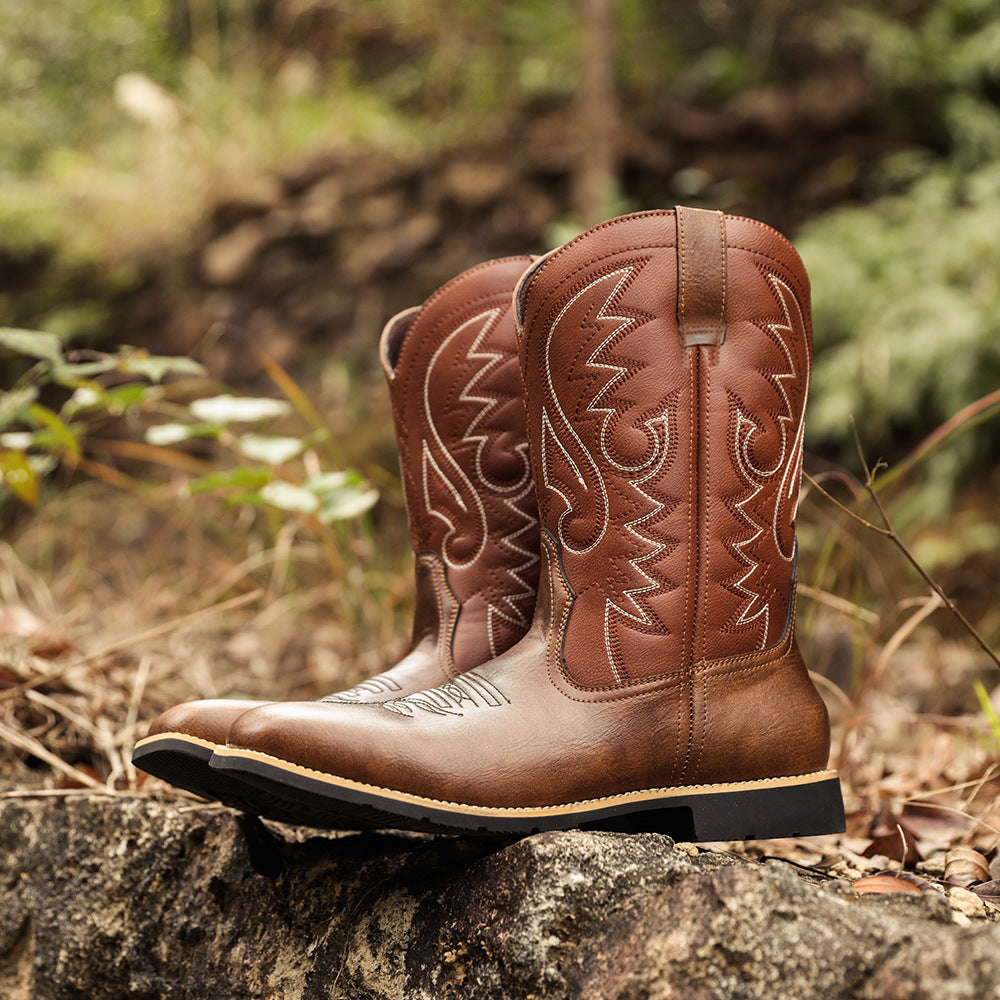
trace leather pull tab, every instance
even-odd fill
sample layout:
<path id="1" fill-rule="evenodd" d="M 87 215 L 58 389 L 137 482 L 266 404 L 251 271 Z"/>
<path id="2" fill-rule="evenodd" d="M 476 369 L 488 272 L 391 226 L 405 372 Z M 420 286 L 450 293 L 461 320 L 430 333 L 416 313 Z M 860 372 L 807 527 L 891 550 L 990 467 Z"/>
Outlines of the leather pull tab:
<path id="1" fill-rule="evenodd" d="M 676 206 L 678 279 L 677 313 L 679 334 L 682 344 L 686 347 L 721 345 L 725 338 L 726 270 L 726 251 L 725 218 L 722 212 Z"/>

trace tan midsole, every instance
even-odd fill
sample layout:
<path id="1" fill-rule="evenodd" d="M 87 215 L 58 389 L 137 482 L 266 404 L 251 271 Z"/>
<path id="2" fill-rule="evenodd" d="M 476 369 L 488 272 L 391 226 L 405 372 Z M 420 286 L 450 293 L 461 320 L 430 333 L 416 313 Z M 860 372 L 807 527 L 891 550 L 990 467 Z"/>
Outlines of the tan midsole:
<path id="1" fill-rule="evenodd" d="M 804 786 L 837 778 L 837 771 L 829 770 L 798 776 L 773 778 L 742 782 L 646 789 L 551 806 L 531 807 L 498 807 L 470 805 L 429 798 L 335 776 L 286 761 L 258 751 L 229 747 L 218 747 L 215 751 L 216 757 L 255 760 L 285 771 L 319 781 L 332 787 L 374 795 L 413 805 L 466 815 L 535 817 L 553 816 L 580 811 L 580 807 L 599 807 L 648 802 L 656 802 L 673 798 L 729 792 L 742 792 L 768 788 Z"/>
<path id="2" fill-rule="evenodd" d="M 221 749 L 218 744 L 195 737 L 189 734 L 177 732 L 163 732 L 143 738 L 136 743 L 134 749 L 136 750 L 142 747 L 159 741 L 168 740 L 180 740 L 186 742 L 214 751 Z"/>

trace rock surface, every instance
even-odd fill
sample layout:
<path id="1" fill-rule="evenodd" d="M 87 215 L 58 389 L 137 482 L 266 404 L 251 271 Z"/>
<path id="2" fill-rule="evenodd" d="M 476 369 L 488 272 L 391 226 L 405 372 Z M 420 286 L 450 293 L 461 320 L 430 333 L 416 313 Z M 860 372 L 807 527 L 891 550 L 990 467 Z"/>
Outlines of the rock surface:
<path id="1" fill-rule="evenodd" d="M 0 801 L 0 996 L 7 1000 L 166 1000 L 170 998 L 308 1000 L 340 998 L 506 998 L 614 998 L 622 1000 L 798 1000 L 802 998 L 930 998 L 948 1000 L 1000 997 L 1000 926 L 957 927 L 941 895 L 857 897 L 845 883 L 810 884 L 785 863 L 753 864 L 711 851 L 685 852 L 664 836 L 566 832 L 514 840 L 399 837 L 390 834 L 296 837 L 219 807 L 180 806 L 139 797 L 68 796 Z"/>

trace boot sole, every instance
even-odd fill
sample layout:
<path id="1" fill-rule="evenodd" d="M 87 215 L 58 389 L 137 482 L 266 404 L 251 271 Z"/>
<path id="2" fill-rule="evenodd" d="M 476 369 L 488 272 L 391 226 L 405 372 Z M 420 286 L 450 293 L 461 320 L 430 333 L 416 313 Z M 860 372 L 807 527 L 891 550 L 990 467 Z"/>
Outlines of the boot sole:
<path id="1" fill-rule="evenodd" d="M 132 763 L 142 770 L 210 801 L 218 801 L 225 805 L 242 811 L 293 824 L 301 822 L 297 818 L 297 802 L 269 794 L 264 790 L 250 786 L 236 777 L 209 767 L 213 752 L 221 748 L 215 744 L 184 733 L 172 732 L 147 737 L 137 743 L 132 753 Z"/>
<path id="2" fill-rule="evenodd" d="M 220 746 L 212 756 L 210 766 L 215 773 L 225 774 L 284 802 L 293 810 L 298 824 L 331 829 L 401 829 L 425 832 L 452 832 L 524 835 L 547 830 L 582 829 L 663 833 L 683 841 L 731 841 L 819 835 L 845 831 L 845 815 L 839 779 L 835 771 L 743 782 L 643 790 L 559 805 L 527 808 L 487 807 L 441 801 L 369 785 L 319 772 L 255 751 Z"/>

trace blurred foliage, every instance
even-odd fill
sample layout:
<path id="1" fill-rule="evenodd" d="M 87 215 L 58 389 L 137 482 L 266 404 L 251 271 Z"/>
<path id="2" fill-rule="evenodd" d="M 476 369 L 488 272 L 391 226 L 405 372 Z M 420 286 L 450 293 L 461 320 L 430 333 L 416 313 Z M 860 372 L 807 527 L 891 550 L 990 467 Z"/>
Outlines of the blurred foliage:
<path id="1" fill-rule="evenodd" d="M 809 433 L 814 447 L 854 449 L 846 429 L 853 414 L 870 451 L 897 458 L 923 433 L 1000 385 L 1000 15 L 995 4 L 979 0 L 937 0 L 933 3 L 845 7 L 842 30 L 863 46 L 867 70 L 887 105 L 902 115 L 918 114 L 938 150 L 904 148 L 886 158 L 872 184 L 878 196 L 868 205 L 837 210 L 808 224 L 797 242 L 813 282 L 816 361 Z M 960 473 L 997 458 L 1000 430 L 995 419 L 935 456 L 933 472 L 940 506 Z"/>
<path id="2" fill-rule="evenodd" d="M 219 198 L 259 198 L 264 177 L 295 154 L 362 145 L 406 157 L 508 136 L 516 122 L 570 105 L 581 76 L 581 9 L 569 0 L 141 0 L 125 5 L 106 0 L 6 0 L 0 33 L 0 309 L 9 325 L 41 324 L 67 342 L 99 334 L 112 302 L 142 281 L 140 262 L 194 229 Z M 614 52 L 621 115 L 635 128 L 654 120 L 663 98 L 711 106 L 774 84 L 793 88 L 824 65 L 853 67 L 864 75 L 890 155 L 863 185 L 871 204 L 833 212 L 810 223 L 797 241 L 813 278 L 817 356 L 810 430 L 812 447 L 829 454 L 851 448 L 848 417 L 854 414 L 870 451 L 896 458 L 939 421 L 1000 384 L 1000 72 L 1000 15 L 993 0 L 822 0 L 806 5 L 787 0 L 618 0 Z M 995 421 L 935 456 L 935 476 L 946 484 L 998 449 Z"/>
<path id="3" fill-rule="evenodd" d="M 272 362 L 267 363 L 288 399 L 238 396 L 226 392 L 204 396 L 205 373 L 200 364 L 187 357 L 159 357 L 123 346 L 114 355 L 90 350 L 85 356 L 66 355 L 56 334 L 0 327 L 0 349 L 24 357 L 31 366 L 0 399 L 0 510 L 15 498 L 34 507 L 41 501 L 43 481 L 61 465 L 129 489 L 130 477 L 101 461 L 101 453 L 188 475 L 183 493 L 211 494 L 226 504 L 261 512 L 264 525 L 276 534 L 288 525 L 315 535 L 335 573 L 344 572 L 345 562 L 341 547 L 350 541 L 335 523 L 360 518 L 372 508 L 380 495 L 359 473 L 342 467 L 341 456 L 326 426 L 299 388 Z M 285 434 L 261 433 L 258 425 L 295 415 L 304 426 L 289 428 Z M 216 443 L 211 463 L 176 447 L 195 440 Z M 144 441 L 135 440 L 134 431 L 144 427 Z M 62 401 L 53 406 L 53 395 Z"/>

